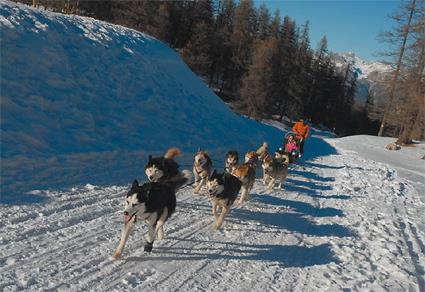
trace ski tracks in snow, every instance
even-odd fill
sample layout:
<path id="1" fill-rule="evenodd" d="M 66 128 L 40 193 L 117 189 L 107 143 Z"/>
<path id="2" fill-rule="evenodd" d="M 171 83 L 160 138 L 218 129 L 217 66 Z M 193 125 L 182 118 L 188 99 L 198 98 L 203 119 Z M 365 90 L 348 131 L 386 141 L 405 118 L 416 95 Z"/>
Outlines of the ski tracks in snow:
<path id="1" fill-rule="evenodd" d="M 65 192 L 45 192 L 49 199 L 46 204 L 5 206 L 0 213 L 0 290 L 8 291 L 41 289 L 55 291 L 81 290 L 136 291 L 148 289 L 158 291 L 180 290 L 209 291 L 227 290 L 232 291 L 258 290 L 277 291 L 317 291 L 331 289 L 376 290 L 424 290 L 424 246 L 423 233 L 416 226 L 419 215 L 415 213 L 416 206 L 421 203 L 414 189 L 406 181 L 398 179 L 396 173 L 384 165 L 362 159 L 348 152 L 319 158 L 293 166 L 282 190 L 267 192 L 259 179 L 256 183 L 251 200 L 240 207 L 233 208 L 220 231 L 212 232 L 213 219 L 210 202 L 206 196 L 194 195 L 190 185 L 179 191 L 177 209 L 166 225 L 166 236 L 163 241 L 155 242 L 153 252 L 147 255 L 143 250 L 146 226 L 140 221 L 131 235 L 121 260 L 113 261 L 108 260 L 118 243 L 123 221 L 121 213 L 127 186 L 102 188 L 89 186 Z"/>

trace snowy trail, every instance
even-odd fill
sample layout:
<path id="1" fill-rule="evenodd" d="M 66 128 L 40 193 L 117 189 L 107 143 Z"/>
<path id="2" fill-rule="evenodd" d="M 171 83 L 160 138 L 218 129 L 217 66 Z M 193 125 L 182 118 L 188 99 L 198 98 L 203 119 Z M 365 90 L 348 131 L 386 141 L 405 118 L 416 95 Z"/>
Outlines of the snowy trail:
<path id="1" fill-rule="evenodd" d="M 415 226 L 419 215 L 414 211 L 423 204 L 415 190 L 408 182 L 397 178 L 393 170 L 381 164 L 365 160 L 348 152 L 303 162 L 293 167 L 283 189 L 268 194 L 258 179 L 254 189 L 252 199 L 242 207 L 232 209 L 222 230 L 212 233 L 211 205 L 207 197 L 194 195 L 190 185 L 178 193 L 178 208 L 166 227 L 166 239 L 156 242 L 152 254 L 143 253 L 145 226 L 139 222 L 129 241 L 122 260 L 111 262 L 109 258 L 117 246 L 122 225 L 121 206 L 127 186 L 102 188 L 90 186 L 65 192 L 47 192 L 48 202 L 44 204 L 7 206 L 1 210 L 0 269 L 0 289 L 6 291 L 43 289 L 50 290 L 137 291 L 151 289 L 156 291 L 179 290 L 256 290 L 281 291 L 285 290 L 308 291 L 349 288 L 354 290 L 371 289 L 398 291 L 424 291 L 424 234 Z"/>

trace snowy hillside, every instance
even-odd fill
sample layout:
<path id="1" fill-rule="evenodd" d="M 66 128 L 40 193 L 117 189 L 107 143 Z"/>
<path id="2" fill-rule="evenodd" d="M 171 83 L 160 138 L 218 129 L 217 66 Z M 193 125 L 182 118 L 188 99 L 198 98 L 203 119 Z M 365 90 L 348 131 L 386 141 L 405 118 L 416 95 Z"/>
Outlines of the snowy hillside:
<path id="1" fill-rule="evenodd" d="M 195 76 L 176 53 L 158 40 L 133 30 L 88 18 L 61 15 L 2 0 L 0 17 L 1 33 L 1 118 L 2 202 L 33 200 L 34 197 L 23 195 L 26 190 L 54 187 L 67 187 L 75 184 L 96 183 L 107 184 L 124 183 L 142 172 L 148 154 L 161 154 L 171 146 L 180 147 L 186 154 L 180 162 L 187 163 L 192 160 L 193 152 L 199 147 L 209 150 L 220 162 L 224 158 L 216 153 L 236 147 L 241 151 L 257 147 L 267 139 L 276 148 L 282 136 L 274 129 L 236 115 Z"/>

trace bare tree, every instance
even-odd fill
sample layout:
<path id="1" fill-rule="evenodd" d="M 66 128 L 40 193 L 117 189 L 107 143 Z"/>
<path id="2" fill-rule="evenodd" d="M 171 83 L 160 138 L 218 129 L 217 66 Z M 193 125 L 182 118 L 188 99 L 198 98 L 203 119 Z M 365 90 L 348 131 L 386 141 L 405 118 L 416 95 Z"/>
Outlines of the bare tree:
<path id="1" fill-rule="evenodd" d="M 406 93 L 407 98 L 403 128 L 397 142 L 397 144 L 401 145 L 410 143 L 413 138 L 415 128 L 422 128 L 420 124 L 422 118 L 421 111 L 424 112 L 425 94 L 425 80 L 424 76 L 425 60 L 425 11 L 421 10 L 422 14 L 418 22 L 414 25 L 413 30 L 415 40 L 410 47 L 410 55 L 408 58 L 411 63 L 405 83 Z"/>
<path id="2" fill-rule="evenodd" d="M 406 47 L 407 40 L 411 31 L 411 25 L 414 13 L 416 9 L 416 0 L 412 0 L 408 5 L 403 7 L 404 10 L 407 10 L 408 15 L 406 20 L 402 15 L 395 15 L 391 18 L 399 23 L 399 28 L 394 32 L 387 32 L 384 36 L 384 40 L 391 43 L 397 42 L 401 40 L 401 43 L 398 52 L 398 57 L 395 64 L 396 68 L 394 72 L 394 75 L 391 81 L 390 90 L 388 100 L 386 104 L 384 113 L 383 117 L 378 134 L 378 136 L 382 136 L 394 98 L 396 87 L 399 76 L 402 61 Z"/>

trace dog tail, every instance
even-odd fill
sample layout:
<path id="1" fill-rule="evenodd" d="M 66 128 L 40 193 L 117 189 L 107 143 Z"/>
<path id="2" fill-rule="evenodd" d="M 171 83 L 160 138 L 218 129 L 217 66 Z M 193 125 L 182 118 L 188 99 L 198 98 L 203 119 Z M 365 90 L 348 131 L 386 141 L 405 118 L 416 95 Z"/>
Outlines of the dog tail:
<path id="1" fill-rule="evenodd" d="M 174 148 L 167 149 L 169 150 L 165 153 L 164 158 L 167 159 L 173 159 L 173 158 L 182 154 L 181 150 L 177 148 L 173 147 Z"/>
<path id="2" fill-rule="evenodd" d="M 167 183 L 172 186 L 175 190 L 177 190 L 183 186 L 183 185 L 191 183 L 192 177 L 192 172 L 191 172 L 188 170 L 183 170 L 182 172 L 175 176 L 170 179 Z"/>
<path id="3" fill-rule="evenodd" d="M 268 146 L 267 142 L 264 142 L 261 147 L 257 149 L 256 153 L 258 154 L 256 155 L 260 155 L 260 156 L 264 154 L 268 151 Z"/>

